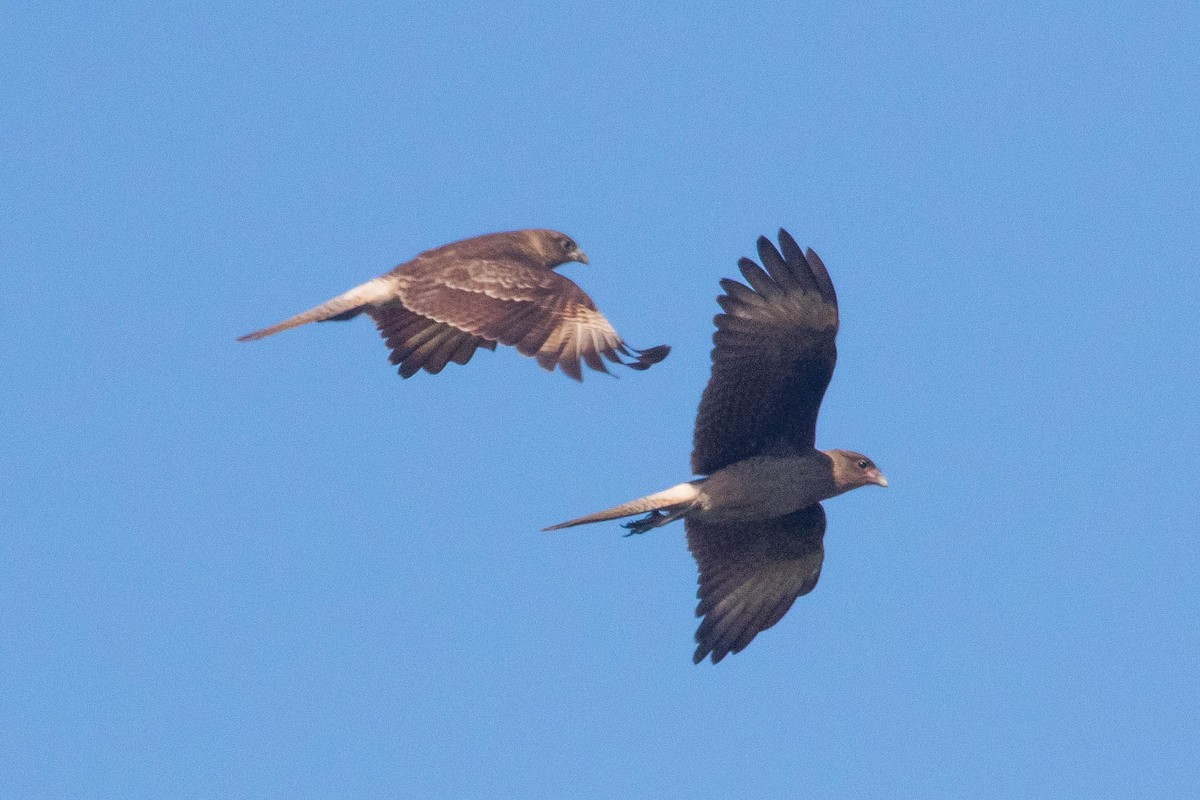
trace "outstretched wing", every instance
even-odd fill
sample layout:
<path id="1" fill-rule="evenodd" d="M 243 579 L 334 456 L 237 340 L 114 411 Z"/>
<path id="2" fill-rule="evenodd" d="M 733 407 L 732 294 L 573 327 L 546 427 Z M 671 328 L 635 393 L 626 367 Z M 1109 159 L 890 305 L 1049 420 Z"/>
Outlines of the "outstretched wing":
<path id="1" fill-rule="evenodd" d="M 586 293 L 570 280 L 552 271 L 530 267 L 509 261 L 459 260 L 449 263 L 427 261 L 393 273 L 400 302 L 415 315 L 480 340 L 514 346 L 524 355 L 535 357 L 542 367 L 552 371 L 556 365 L 575 380 L 582 380 L 581 361 L 596 371 L 608 372 L 603 359 L 642 370 L 665 358 L 670 349 L 665 345 L 641 351 L 628 347 Z M 446 341 L 416 343 L 438 352 L 437 366 L 443 352 L 466 346 L 444 332 L 429 335 Z M 380 328 L 389 343 L 396 334 L 380 320 Z"/>
<path id="2" fill-rule="evenodd" d="M 742 523 L 706 523 L 690 519 L 685 520 L 689 547 L 699 567 L 699 604 L 695 613 L 703 618 L 695 636 L 698 645 L 693 659 L 696 664 L 709 655 L 715 664 L 728 654 L 740 652 L 762 631 L 776 624 L 789 610 L 796 598 L 811 591 L 817 583 L 824 558 L 823 542 L 825 515 L 821 504 L 814 504 L 780 518 Z"/>
<path id="3" fill-rule="evenodd" d="M 728 278 L 720 281 L 725 293 L 716 299 L 725 313 L 716 314 L 712 373 L 701 400 L 696 422 L 692 467 L 695 474 L 710 474 L 732 463 L 757 454 L 813 447 L 818 411 L 836 362 L 835 338 L 839 326 L 836 294 L 826 268 L 811 248 L 805 255 L 787 231 L 779 230 L 780 251 L 764 236 L 757 240 L 762 267 L 745 257 L 738 264 L 749 286 Z"/>
<path id="4" fill-rule="evenodd" d="M 398 300 L 374 307 L 369 307 L 365 310 L 372 317 L 391 351 L 390 362 L 399 366 L 400 376 L 407 379 L 423 368 L 431 374 L 437 374 L 451 361 L 465 366 L 478 348 L 494 350 L 497 343 L 473 335 L 448 324 L 440 323 L 410 311 Z"/>

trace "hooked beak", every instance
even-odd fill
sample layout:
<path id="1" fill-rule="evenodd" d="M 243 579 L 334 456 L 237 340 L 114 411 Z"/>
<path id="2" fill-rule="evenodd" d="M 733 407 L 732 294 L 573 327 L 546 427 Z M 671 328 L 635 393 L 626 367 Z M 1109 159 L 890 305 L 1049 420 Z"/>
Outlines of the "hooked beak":
<path id="1" fill-rule="evenodd" d="M 889 485 L 887 478 L 877 469 L 871 469 L 866 472 L 869 482 L 885 488 Z"/>
<path id="2" fill-rule="evenodd" d="M 580 263 L 589 264 L 589 260 L 586 254 L 581 250 L 576 250 L 574 259 L 573 260 Z"/>

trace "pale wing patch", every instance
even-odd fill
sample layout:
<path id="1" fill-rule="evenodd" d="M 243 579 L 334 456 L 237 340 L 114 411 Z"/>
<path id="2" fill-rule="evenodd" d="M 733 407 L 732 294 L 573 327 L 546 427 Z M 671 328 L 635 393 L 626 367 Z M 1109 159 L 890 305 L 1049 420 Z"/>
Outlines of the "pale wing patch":
<path id="1" fill-rule="evenodd" d="M 780 306 L 786 320 L 804 320 L 806 324 L 818 329 L 836 329 L 839 321 L 837 307 L 828 303 L 817 294 L 805 291 L 793 294 L 789 294 Z"/>
<path id="2" fill-rule="evenodd" d="M 642 370 L 665 357 L 669 348 L 662 347 L 641 351 L 627 347 L 610 323 L 596 310 L 590 298 L 569 279 L 549 271 L 483 261 L 474 261 L 434 271 L 402 275 L 399 293 L 405 305 L 426 318 L 458 328 L 477 337 L 516 347 L 522 354 L 536 358 L 540 366 L 551 371 L 558 367 L 575 380 L 582 380 L 582 364 L 605 373 L 604 359 Z M 623 361 L 622 356 L 632 357 L 632 362 Z"/>
<path id="3" fill-rule="evenodd" d="M 554 293 L 556 279 L 563 281 L 568 280 L 554 273 L 531 268 L 516 264 L 487 262 L 467 262 L 441 270 L 436 277 L 437 283 L 450 289 L 467 292 L 479 293 L 498 300 L 531 300 L 544 293 Z"/>

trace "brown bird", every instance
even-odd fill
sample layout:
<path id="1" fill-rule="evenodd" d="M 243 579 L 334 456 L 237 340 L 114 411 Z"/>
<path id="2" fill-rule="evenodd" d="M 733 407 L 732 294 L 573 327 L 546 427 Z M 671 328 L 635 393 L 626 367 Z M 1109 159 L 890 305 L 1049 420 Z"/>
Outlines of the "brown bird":
<path id="1" fill-rule="evenodd" d="M 602 358 L 642 371 L 666 357 L 670 348 L 666 344 L 641 351 L 627 346 L 588 295 L 573 282 L 552 270 L 568 262 L 588 263 L 588 258 L 570 237 L 552 230 L 531 229 L 482 235 L 429 250 L 390 271 L 316 307 L 270 327 L 239 337 L 238 341 L 255 340 L 311 322 L 343 321 L 364 313 L 372 317 L 391 351 L 390 362 L 399 366 L 399 374 L 406 379 L 422 369 L 436 375 L 450 362 L 466 364 L 478 348 L 494 350 L 497 343 L 516 347 L 523 355 L 532 356 L 549 372 L 557 366 L 574 379 L 582 380 L 581 360 L 594 370 L 608 373 Z"/>
<path id="2" fill-rule="evenodd" d="M 805 254 L 786 231 L 779 230 L 780 252 L 765 236 L 757 240 L 762 267 L 745 257 L 738 264 L 749 286 L 728 278 L 720 281 L 725 293 L 716 299 L 725 313 L 716 314 L 712 373 L 701 399 L 695 428 L 692 472 L 703 477 L 609 509 L 546 528 L 552 530 L 650 512 L 645 518 L 625 525 L 633 533 L 642 533 L 681 518 L 700 573 L 697 616 L 704 617 L 696 633 L 695 664 L 710 655 L 714 664 L 746 647 L 759 632 L 777 624 L 798 597 L 814 589 L 821 571 L 826 520 L 821 501 L 868 484 L 889 485 L 870 458 L 848 450 L 818 450 L 814 448 L 817 413 L 835 366 L 839 305 L 826 267 L 811 249 Z"/>

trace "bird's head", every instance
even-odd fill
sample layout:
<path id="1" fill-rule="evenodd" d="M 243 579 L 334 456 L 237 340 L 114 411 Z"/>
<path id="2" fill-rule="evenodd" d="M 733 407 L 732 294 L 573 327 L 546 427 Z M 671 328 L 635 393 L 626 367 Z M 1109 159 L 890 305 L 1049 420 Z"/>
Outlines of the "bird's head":
<path id="1" fill-rule="evenodd" d="M 833 462 L 833 471 L 836 484 L 841 491 L 846 491 L 870 484 L 887 487 L 889 482 L 871 459 L 863 454 L 846 450 L 831 450 L 826 452 Z"/>
<path id="2" fill-rule="evenodd" d="M 551 269 L 565 263 L 572 262 L 589 263 L 588 257 L 578 246 L 572 238 L 560 232 L 551 230 L 534 230 L 533 245 L 546 268 Z"/>

